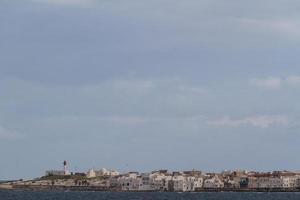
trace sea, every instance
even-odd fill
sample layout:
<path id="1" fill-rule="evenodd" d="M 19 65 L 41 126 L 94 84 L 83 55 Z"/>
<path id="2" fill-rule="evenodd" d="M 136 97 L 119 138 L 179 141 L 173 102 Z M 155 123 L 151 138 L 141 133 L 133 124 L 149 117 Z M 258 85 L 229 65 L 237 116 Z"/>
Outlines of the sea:
<path id="1" fill-rule="evenodd" d="M 45 192 L 13 191 L 0 191 L 0 200 L 300 200 L 300 193 L 244 193 L 230 192 L 208 193 L 176 193 L 150 192 L 144 193 L 140 192 L 136 193 L 132 192 L 125 192 L 121 193 L 113 192 Z"/>

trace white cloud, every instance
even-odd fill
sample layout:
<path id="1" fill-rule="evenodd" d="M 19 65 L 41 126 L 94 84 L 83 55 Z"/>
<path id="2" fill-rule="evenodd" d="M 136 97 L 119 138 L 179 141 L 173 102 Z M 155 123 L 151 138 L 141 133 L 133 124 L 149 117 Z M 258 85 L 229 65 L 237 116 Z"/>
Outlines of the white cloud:
<path id="1" fill-rule="evenodd" d="M 254 79 L 250 80 L 250 84 L 254 86 L 255 86 L 267 89 L 279 89 L 281 87 L 282 83 L 282 79 L 280 78 L 272 77 L 268 77 L 270 78 L 262 79 Z"/>
<path id="2" fill-rule="evenodd" d="M 15 131 L 11 130 L 9 130 L 1 126 L 0 127 L 0 140 L 5 139 L 16 139 L 20 138 L 21 135 Z"/>
<path id="3" fill-rule="evenodd" d="M 221 126 L 238 127 L 244 125 L 250 125 L 256 127 L 263 128 L 267 128 L 273 125 L 287 125 L 288 123 L 288 119 L 286 116 L 280 115 L 261 115 L 259 116 L 252 116 L 244 118 L 238 119 L 233 119 L 228 116 L 222 117 L 222 118 L 210 121 L 207 121 L 207 124 L 215 126 Z"/>
<path id="4" fill-rule="evenodd" d="M 300 86 L 300 76 L 294 75 L 290 75 L 292 76 L 282 77 L 284 78 L 278 77 L 270 77 L 263 79 L 251 79 L 250 81 L 250 85 L 266 89 L 278 89 L 283 87 L 296 86 Z"/>

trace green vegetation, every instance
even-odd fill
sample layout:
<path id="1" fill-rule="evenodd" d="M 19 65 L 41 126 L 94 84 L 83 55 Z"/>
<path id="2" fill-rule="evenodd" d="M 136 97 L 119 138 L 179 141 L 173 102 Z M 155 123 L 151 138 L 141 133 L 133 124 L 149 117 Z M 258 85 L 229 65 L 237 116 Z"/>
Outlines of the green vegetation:
<path id="1" fill-rule="evenodd" d="M 88 179 L 84 176 L 78 175 L 53 175 L 49 176 L 44 176 L 37 179 L 35 180 L 86 180 Z"/>

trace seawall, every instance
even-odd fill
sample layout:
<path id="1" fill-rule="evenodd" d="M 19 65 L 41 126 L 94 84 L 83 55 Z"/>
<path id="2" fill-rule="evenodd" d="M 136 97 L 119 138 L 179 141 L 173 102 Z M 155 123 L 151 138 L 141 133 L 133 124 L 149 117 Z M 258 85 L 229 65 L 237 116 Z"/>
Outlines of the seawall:
<path id="1" fill-rule="evenodd" d="M 0 184 L 0 189 L 7 189 L 31 191 L 95 191 L 116 192 L 159 192 L 157 191 L 142 191 L 138 190 L 124 191 L 119 188 L 112 188 L 97 186 L 56 186 L 34 185 L 6 185 L 1 187 L 1 185 Z M 300 188 L 197 188 L 194 192 L 300 192 Z M 165 191 L 168 192 L 172 192 L 170 191 Z M 179 191 L 175 191 L 173 192 L 177 192 Z"/>

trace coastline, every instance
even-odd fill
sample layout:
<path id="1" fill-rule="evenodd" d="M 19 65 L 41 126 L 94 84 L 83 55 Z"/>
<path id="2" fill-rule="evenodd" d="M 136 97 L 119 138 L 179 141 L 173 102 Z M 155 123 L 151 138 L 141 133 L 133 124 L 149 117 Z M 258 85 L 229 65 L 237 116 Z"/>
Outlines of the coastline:
<path id="1" fill-rule="evenodd" d="M 21 191 L 83 191 L 104 192 L 183 192 L 181 191 L 175 191 L 143 190 L 122 190 L 119 188 L 112 188 L 97 186 L 46 186 L 40 185 L 42 186 L 36 185 L 14 185 L 0 184 L 0 190 Z M 187 191 L 182 193 L 189 193 L 193 192 L 197 193 L 214 192 L 266 192 L 271 193 L 282 192 L 300 192 L 300 188 L 250 188 L 252 189 L 246 188 L 196 188 L 196 190 L 194 191 Z"/>
<path id="2" fill-rule="evenodd" d="M 13 190 L 14 189 L 12 185 L 4 184 L 0 184 L 0 190 Z"/>

